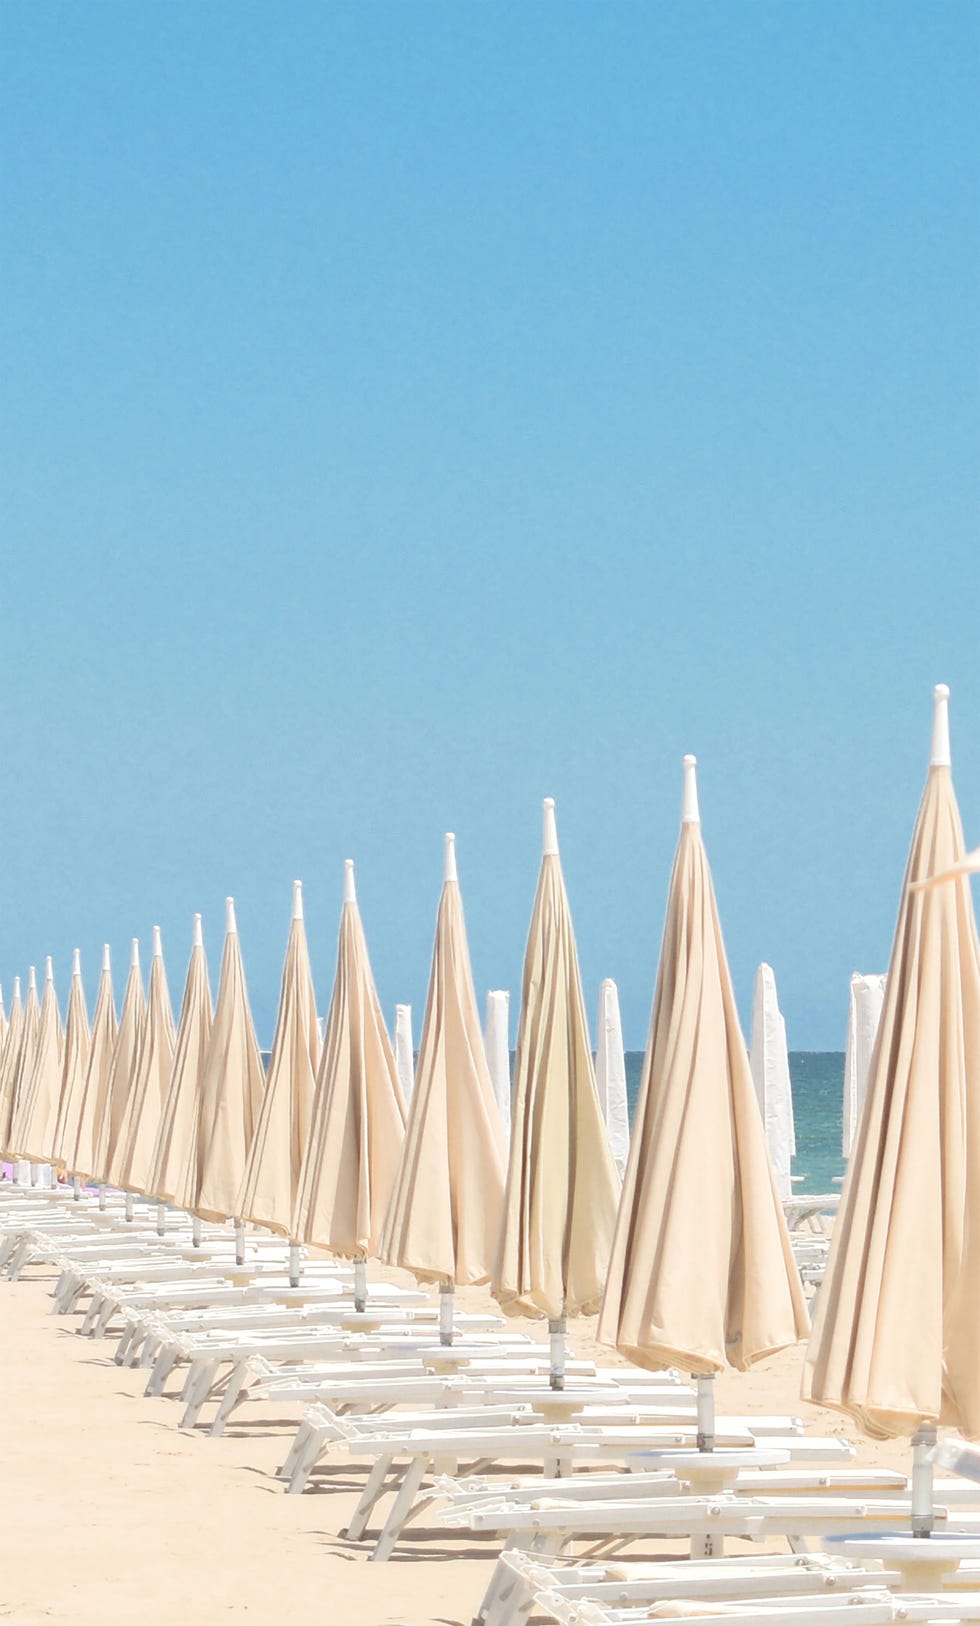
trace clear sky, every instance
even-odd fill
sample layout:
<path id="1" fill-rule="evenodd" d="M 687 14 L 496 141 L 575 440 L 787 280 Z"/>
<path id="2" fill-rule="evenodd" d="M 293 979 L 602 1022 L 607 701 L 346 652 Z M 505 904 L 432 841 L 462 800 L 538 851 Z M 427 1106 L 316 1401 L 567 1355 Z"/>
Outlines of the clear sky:
<path id="1" fill-rule="evenodd" d="M 759 959 L 773 963 L 793 1048 L 843 1047 L 849 973 L 885 969 L 912 822 L 927 765 L 932 683 L 951 683 L 955 774 L 969 840 L 980 841 L 980 99 L 980 8 L 973 4 L 597 0 L 368 0 L 364 3 L 10 0 L 0 9 L 0 348 L 3 376 L 0 679 L 4 718 L 0 980 L 53 953 L 61 990 L 79 944 L 91 999 L 101 941 L 113 943 L 120 989 L 129 937 L 161 924 L 173 996 L 181 990 L 193 911 L 202 910 L 212 965 L 220 957 L 224 895 L 234 893 L 259 1037 L 270 1040 L 294 874 L 303 878 L 319 1000 L 329 999 L 344 857 L 356 858 L 362 911 L 383 1006 L 423 1002 L 446 828 L 455 830 L 477 988 L 517 988 L 540 851 L 540 798 L 553 793 L 591 1016 L 604 975 L 619 981 L 628 1045 L 645 1039 L 679 810 L 681 753 L 698 753 L 704 829 L 744 1020 Z"/>

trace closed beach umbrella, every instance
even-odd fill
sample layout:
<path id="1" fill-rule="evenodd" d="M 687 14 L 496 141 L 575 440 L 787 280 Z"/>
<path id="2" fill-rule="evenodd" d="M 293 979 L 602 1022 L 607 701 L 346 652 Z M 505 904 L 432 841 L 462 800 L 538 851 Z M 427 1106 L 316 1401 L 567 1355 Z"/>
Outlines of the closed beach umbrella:
<path id="1" fill-rule="evenodd" d="M 921 1448 L 934 1436 L 936 1423 L 948 1424 L 970 1439 L 980 1436 L 980 1362 L 977 1357 L 977 1304 L 980 1300 L 980 1119 L 975 1088 L 980 1069 L 980 949 L 968 882 L 961 872 L 945 885 L 922 889 L 916 883 L 957 868 L 964 855 L 964 839 L 951 777 L 947 688 L 936 688 L 931 763 L 912 839 L 887 979 L 880 1026 L 805 1365 L 803 1395 L 849 1416 L 867 1433 L 877 1437 L 916 1435 Z M 913 1527 L 927 1530 L 931 1521 L 931 1493 L 924 1504 L 913 1493 Z"/>
<path id="2" fill-rule="evenodd" d="M 51 1160 L 64 1165 L 69 1158 L 65 1148 L 70 1136 L 72 1123 L 77 1136 L 77 1125 L 89 1059 L 91 1041 L 80 962 L 80 951 L 76 948 L 73 955 L 73 967 L 65 1029 L 60 1093 L 50 1155 Z"/>
<path id="3" fill-rule="evenodd" d="M 364 932 L 356 900 L 353 861 L 347 860 L 336 973 L 316 1084 L 311 1131 L 301 1174 L 294 1228 L 295 1240 L 323 1247 L 355 1262 L 355 1302 L 363 1307 L 365 1292 L 364 1260 L 377 1252 L 383 1222 L 396 1178 L 404 1134 L 406 1106 L 373 979 Z"/>
<path id="4" fill-rule="evenodd" d="M 853 974 L 850 980 L 850 997 L 845 1059 L 842 1116 L 842 1150 L 845 1158 L 849 1156 L 863 1105 L 868 1075 L 883 1004 L 886 978 L 883 974 Z"/>
<path id="5" fill-rule="evenodd" d="M 397 1004 L 396 1008 L 394 1038 L 394 1050 L 396 1069 L 406 1102 L 410 1102 L 414 1087 L 414 1071 L 415 1065 L 411 1010 L 411 1006 L 407 1004 Z"/>
<path id="6" fill-rule="evenodd" d="M 40 1019 L 40 1004 L 38 999 L 35 967 L 30 965 L 28 975 L 28 991 L 24 1012 L 24 1020 L 11 1083 L 10 1118 L 11 1138 L 14 1133 L 22 1096 L 32 1072 L 37 1049 Z M 30 1178 L 29 1164 L 19 1159 L 15 1164 L 15 1178 L 25 1181 Z"/>
<path id="7" fill-rule="evenodd" d="M 159 927 L 154 927 L 145 1028 L 134 1081 L 120 1135 L 121 1152 L 116 1182 L 123 1190 L 148 1195 L 156 1195 L 152 1185 L 153 1155 L 161 1117 L 172 1070 L 175 1044 L 174 1020 L 167 982 Z"/>
<path id="8" fill-rule="evenodd" d="M 204 1219 L 240 1218 L 239 1198 L 266 1079 L 249 1006 L 233 898 L 226 899 L 226 933 L 215 1014 L 204 1068 L 198 1150 L 200 1182 L 193 1208 Z"/>
<path id="9" fill-rule="evenodd" d="M 154 1149 L 151 1184 L 154 1195 L 185 1209 L 193 1209 L 199 1189 L 198 1136 L 204 1066 L 213 1018 L 207 965 L 203 944 L 201 914 L 194 915 L 192 948 L 186 978 L 175 1045 L 174 1060 Z"/>
<path id="10" fill-rule="evenodd" d="M 410 1105 L 401 1162 L 381 1241 L 380 1256 L 386 1263 L 409 1270 L 422 1282 L 438 1282 L 446 1291 L 441 1303 L 443 1338 L 451 1339 L 452 1287 L 488 1281 L 493 1265 L 501 1218 L 505 1164 L 503 1134 L 484 1049 L 457 874 L 454 836 L 445 837 L 444 881 L 438 909 L 433 957 L 413 1097 Z"/>
<path id="11" fill-rule="evenodd" d="M 3 1043 L 6 1037 L 8 1022 L 4 1001 L 2 985 L 0 985 L 0 1052 L 2 1052 Z"/>
<path id="12" fill-rule="evenodd" d="M 7 1030 L 0 1059 L 0 1147 L 5 1153 L 9 1150 L 15 1082 L 24 1027 L 24 1011 L 21 1000 L 20 977 L 15 977 L 14 990 Z"/>
<path id="13" fill-rule="evenodd" d="M 563 1384 L 565 1317 L 599 1309 L 613 1236 L 620 1185 L 600 1110 L 571 917 L 560 864 L 554 802 L 545 800 L 543 856 L 525 956 L 512 1103 L 512 1128 L 502 1230 L 491 1290 L 506 1313 L 548 1316 L 552 1338 L 552 1384 Z"/>
<path id="14" fill-rule="evenodd" d="M 22 1081 L 11 1137 L 17 1156 L 39 1163 L 46 1161 L 51 1152 L 43 1149 L 51 1146 L 56 1122 L 61 1080 L 63 1032 L 54 981 L 52 960 L 49 955 L 46 959 L 45 983 L 39 1015 L 37 1039 L 32 1066 Z"/>
<path id="15" fill-rule="evenodd" d="M 103 1184 L 117 1184 L 124 1147 L 119 1143 L 130 1094 L 134 1085 L 146 1019 L 146 1005 L 140 967 L 138 939 L 132 938 L 129 971 L 96 1146 L 97 1176 Z"/>
<path id="16" fill-rule="evenodd" d="M 596 1052 L 596 1084 L 611 1149 L 618 1171 L 621 1177 L 628 1157 L 630 1134 L 625 1057 L 618 992 L 615 982 L 610 978 L 601 983 Z"/>
<path id="17" fill-rule="evenodd" d="M 303 1156 L 308 1140 L 320 1046 L 314 987 L 305 928 L 301 882 L 294 881 L 292 919 L 282 976 L 279 1007 L 266 1083 L 238 1206 L 242 1217 L 289 1236 Z"/>
<path id="18" fill-rule="evenodd" d="M 740 1370 L 804 1337 L 808 1324 L 802 1291 L 766 1147 L 765 1135 L 738 1017 L 700 824 L 694 758 L 686 756 L 681 832 L 673 869 L 651 1022 L 631 1147 L 598 1335 L 636 1364 L 654 1369 L 677 1365 L 704 1380 L 731 1364 Z M 714 1443 L 710 1380 L 700 1382 L 699 1431 L 704 1448 Z"/>
<path id="19" fill-rule="evenodd" d="M 95 1178 L 98 1173 L 98 1142 L 107 1107 L 109 1083 L 118 1030 L 112 982 L 109 945 L 104 945 L 100 980 L 91 1027 L 89 1054 L 84 1083 L 76 1110 L 70 1101 L 66 1101 L 61 1155 L 69 1172 L 82 1179 Z"/>
<path id="20" fill-rule="evenodd" d="M 792 1197 L 792 1159 L 796 1152 L 793 1106 L 785 1022 L 779 1008 L 774 972 L 770 966 L 764 963 L 758 968 L 755 982 L 749 1059 L 753 1081 L 764 1125 L 768 1150 L 780 1199 Z"/>
<path id="21" fill-rule="evenodd" d="M 511 1128 L 511 1082 L 509 1036 L 509 992 L 505 990 L 490 990 L 487 995 L 484 1036 L 485 1052 L 496 1099 L 506 1147 L 509 1143 Z"/>

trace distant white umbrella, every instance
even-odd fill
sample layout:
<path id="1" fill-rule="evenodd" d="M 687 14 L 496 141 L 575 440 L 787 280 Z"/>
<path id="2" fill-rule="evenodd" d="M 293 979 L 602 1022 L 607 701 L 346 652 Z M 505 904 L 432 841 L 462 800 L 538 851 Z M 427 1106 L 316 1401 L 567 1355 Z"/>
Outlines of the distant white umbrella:
<path id="1" fill-rule="evenodd" d="M 610 1146 L 619 1173 L 622 1178 L 629 1152 L 630 1131 L 625 1056 L 617 986 L 613 980 L 607 978 L 601 983 L 597 1032 L 596 1061 L 596 1084 Z"/>
<path id="2" fill-rule="evenodd" d="M 407 1004 L 396 1004 L 394 1039 L 394 1051 L 396 1068 L 406 1102 L 410 1103 L 413 1092 L 415 1063 L 413 1039 L 411 1006 Z"/>
<path id="3" fill-rule="evenodd" d="M 487 1061 L 504 1132 L 505 1145 L 509 1143 L 511 1127 L 511 1082 L 509 1032 L 509 1011 L 510 993 L 505 990 L 493 990 L 487 993 L 484 1039 Z"/>
<path id="4" fill-rule="evenodd" d="M 765 1129 L 767 1145 L 778 1192 L 782 1200 L 792 1196 L 792 1159 L 796 1152 L 794 1115 L 785 1022 L 779 1008 L 774 972 L 768 964 L 764 963 L 758 967 L 755 984 L 749 1061 Z"/>
<path id="5" fill-rule="evenodd" d="M 844 1158 L 849 1157 L 863 1106 L 866 1084 L 884 1001 L 886 978 L 884 974 L 853 974 L 850 980 L 850 999 L 845 1058 L 842 1115 L 842 1147 Z"/>

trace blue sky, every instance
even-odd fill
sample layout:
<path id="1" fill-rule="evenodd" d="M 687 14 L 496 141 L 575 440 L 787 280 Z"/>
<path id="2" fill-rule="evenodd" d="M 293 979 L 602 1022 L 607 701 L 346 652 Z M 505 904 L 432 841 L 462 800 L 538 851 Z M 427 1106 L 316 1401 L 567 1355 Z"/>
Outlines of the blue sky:
<path id="1" fill-rule="evenodd" d="M 352 855 L 382 1003 L 423 1002 L 445 829 L 455 829 L 477 986 L 517 988 L 538 863 L 541 796 L 554 794 L 589 1006 L 606 974 L 619 980 L 628 1044 L 644 1043 L 677 824 L 682 752 L 698 753 L 705 834 L 743 1016 L 759 959 L 774 964 L 792 1046 L 842 1047 L 850 971 L 884 969 L 927 754 L 932 683 L 951 683 L 955 771 L 968 837 L 980 841 L 980 462 L 980 14 L 974 4 L 562 1 L 109 4 L 12 0 L 0 15 L 0 339 L 3 362 L 0 688 L 5 742 L 0 980 L 52 952 L 62 989 L 78 943 L 93 991 L 99 946 L 162 926 L 173 995 L 179 994 L 195 909 L 217 966 L 225 893 L 234 892 L 259 1035 L 271 1035 L 294 874 L 303 877 L 319 998 L 328 1002 L 344 859 Z"/>

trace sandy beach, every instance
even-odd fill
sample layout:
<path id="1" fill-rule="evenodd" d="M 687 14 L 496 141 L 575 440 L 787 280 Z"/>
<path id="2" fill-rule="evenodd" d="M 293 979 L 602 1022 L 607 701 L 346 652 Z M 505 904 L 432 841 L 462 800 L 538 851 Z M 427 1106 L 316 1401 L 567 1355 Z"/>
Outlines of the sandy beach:
<path id="1" fill-rule="evenodd" d="M 0 1618 L 18 1622 L 163 1623 L 178 1619 L 192 1626 L 239 1618 L 259 1623 L 323 1618 L 369 1626 L 463 1626 L 470 1621 L 491 1571 L 496 1543 L 443 1529 L 426 1516 L 410 1528 L 390 1563 L 368 1563 L 369 1543 L 349 1543 L 342 1537 L 364 1469 L 334 1458 L 303 1496 L 286 1496 L 272 1476 L 292 1436 L 288 1421 L 253 1403 L 240 1410 L 223 1438 L 179 1431 L 174 1400 L 144 1397 L 145 1372 L 117 1367 L 112 1361 L 113 1339 L 95 1342 L 76 1336 L 77 1319 L 50 1315 L 50 1275 L 38 1269 L 18 1283 L 0 1282 L 0 1383 L 4 1397 L 4 1508 L 0 1594 Z M 728 1373 L 717 1380 L 719 1411 L 786 1411 L 803 1416 L 809 1432 L 848 1434 L 845 1422 L 798 1401 L 801 1348 L 787 1352 L 748 1374 Z M 908 1469 L 908 1449 L 904 1442 L 858 1442 L 858 1462 Z M 572 1323 L 569 1344 L 574 1353 L 612 1358 L 594 1342 L 594 1321 Z M 459 1294 L 461 1305 L 490 1307 L 482 1289 Z"/>

